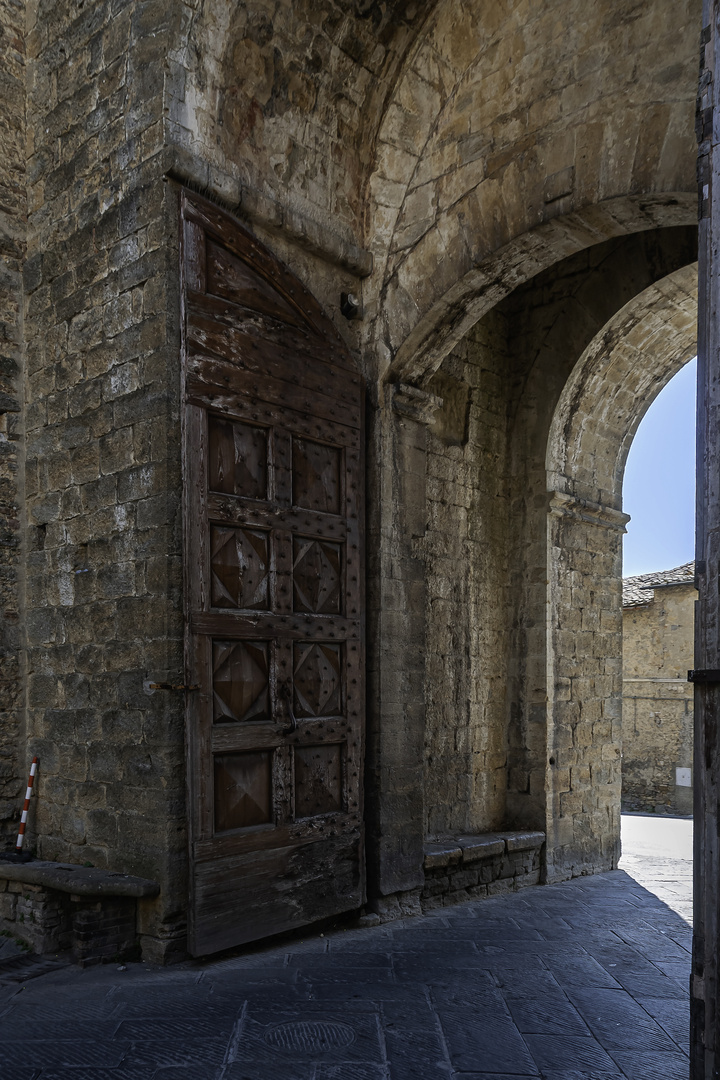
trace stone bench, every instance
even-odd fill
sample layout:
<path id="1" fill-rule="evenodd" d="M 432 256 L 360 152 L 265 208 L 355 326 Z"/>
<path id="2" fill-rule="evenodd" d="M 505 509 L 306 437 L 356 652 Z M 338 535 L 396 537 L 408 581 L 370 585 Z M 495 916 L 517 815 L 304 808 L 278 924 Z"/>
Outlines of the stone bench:
<path id="1" fill-rule="evenodd" d="M 41 861 L 20 863 L 0 861 L 0 930 L 22 940 L 38 953 L 58 952 L 70 949 L 75 960 L 82 965 L 136 955 L 138 949 L 137 900 L 157 896 L 161 887 L 154 881 L 117 872 L 69 864 Z"/>
<path id="2" fill-rule="evenodd" d="M 423 911 L 482 897 L 515 891 L 540 882 L 541 852 L 546 839 L 544 832 L 528 831 L 503 832 L 455 836 L 425 844 L 425 884 L 420 895 L 420 903 Z"/>

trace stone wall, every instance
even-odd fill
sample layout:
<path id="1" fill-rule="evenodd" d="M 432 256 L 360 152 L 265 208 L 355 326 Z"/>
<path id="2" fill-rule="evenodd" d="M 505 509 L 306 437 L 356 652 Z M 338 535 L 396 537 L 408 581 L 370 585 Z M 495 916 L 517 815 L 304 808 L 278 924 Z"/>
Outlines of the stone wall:
<path id="1" fill-rule="evenodd" d="M 646 603 L 623 607 L 623 731 L 622 806 L 627 810 L 685 814 L 692 813 L 693 687 L 687 680 L 687 671 L 693 667 L 695 589 L 693 584 L 676 584 L 650 589 Z"/>
<path id="2" fill-rule="evenodd" d="M 23 785 L 22 774 L 26 765 L 23 722 L 22 643 L 21 609 L 23 577 L 23 547 L 22 408 L 23 306 L 22 271 L 25 248 L 27 206 L 25 156 L 25 5 L 11 0 L 2 0 L 0 7 L 0 96 L 3 102 L 0 117 L 0 843 L 17 830 L 19 801 Z"/>
<path id="3" fill-rule="evenodd" d="M 177 180 L 202 188 L 242 216 L 322 302 L 357 356 L 368 381 L 368 845 L 371 887 L 381 894 L 421 888 L 425 836 L 506 826 L 546 830 L 559 877 L 612 866 L 617 847 L 618 545 L 622 517 L 610 516 L 612 539 L 584 511 L 549 522 L 546 451 L 555 409 L 576 363 L 633 297 L 694 259 L 694 159 L 688 125 L 696 79 L 696 0 L 657 0 L 626 15 L 610 0 L 579 17 L 573 0 L 533 11 L 508 0 L 495 5 L 340 3 L 131 3 L 127 0 L 42 0 L 27 10 L 27 67 L 22 71 L 23 11 L 9 3 L 0 9 L 9 74 L 3 164 L 3 362 L 0 404 L 7 408 L 0 454 L 0 512 L 10 524 L 2 533 L 3 678 L 11 682 L 3 739 L 7 814 L 17 808 L 27 763 L 15 751 L 20 730 L 16 625 L 25 625 L 26 756 L 41 757 L 30 842 L 42 856 L 142 873 L 160 881 L 161 896 L 144 907 L 141 930 L 151 959 L 182 952 L 187 903 L 184 702 L 175 691 L 143 692 L 144 681 L 183 682 L 183 608 L 180 444 Z M 570 464 L 567 495 L 590 500 L 601 432 Z M 623 439 L 668 368 L 653 357 L 647 380 L 626 393 Z M 20 620 L 16 572 L 19 505 L 25 509 L 26 604 Z M 340 291 L 360 293 L 365 317 L 349 323 L 339 313 Z M 26 472 L 15 472 L 20 414 L 26 434 Z M 28 211 L 23 310 L 19 288 L 26 197 Z M 23 152 L 21 83 L 25 83 L 28 139 Z M 579 416 L 592 415 L 596 398 L 588 395 Z"/>
<path id="4" fill-rule="evenodd" d="M 186 168 L 204 170 L 210 185 L 249 215 L 279 221 L 286 215 L 357 241 L 365 219 L 364 195 L 377 127 L 381 120 L 386 97 L 423 24 L 433 1 L 408 5 L 398 0 L 382 3 L 302 0 L 281 6 L 269 0 L 233 3 L 226 0 L 210 0 L 202 5 L 184 4 L 169 64 L 167 136 Z"/>
<path id="5" fill-rule="evenodd" d="M 466 5 L 440 0 L 395 88 L 378 134 L 378 175 L 371 187 L 372 231 L 367 241 L 384 267 L 378 333 L 392 358 L 392 377 L 408 380 L 428 374 L 476 320 L 513 289 L 572 253 L 611 234 L 621 218 L 631 231 L 661 224 L 656 214 L 664 203 L 671 219 L 683 203 L 676 193 L 694 190 L 693 106 L 696 84 L 701 0 L 625 4 L 616 0 L 590 7 L 571 2 L 527 6 L 512 0 Z M 633 195 L 644 195 L 633 209 Z"/>
<path id="6" fill-rule="evenodd" d="M 28 836 L 42 857 L 134 871 L 163 881 L 162 899 L 146 915 L 160 955 L 182 930 L 185 846 L 183 704 L 176 694 L 144 695 L 143 679 L 182 681 L 182 616 L 178 397 L 179 373 L 177 205 L 173 186 L 163 183 L 162 99 L 172 6 L 115 2 L 95 4 L 41 3 L 32 8 L 28 30 L 28 251 L 25 265 L 26 425 L 28 751 L 40 757 L 33 833 Z"/>
<path id="7" fill-rule="evenodd" d="M 509 507 L 507 465 L 507 321 L 498 313 L 478 325 L 445 361 L 429 388 L 444 400 L 430 427 L 427 462 L 428 528 L 424 548 L 427 571 L 427 624 L 425 788 L 434 794 L 427 799 L 426 835 L 432 837 L 456 830 L 472 833 L 499 829 L 504 823 L 507 780 L 507 681 L 509 658 L 509 627 L 503 611 L 508 603 L 509 550 L 507 544 Z"/>
<path id="8" fill-rule="evenodd" d="M 445 747 L 445 759 L 429 781 L 435 835 L 461 826 L 461 804 L 478 817 L 484 807 L 503 818 L 476 824 L 472 828 L 547 828 L 554 844 L 568 844 L 568 856 L 558 853 L 557 873 L 587 872 L 594 865 L 612 866 L 617 857 L 620 742 L 620 535 L 625 518 L 610 505 L 606 513 L 567 515 L 556 505 L 548 519 L 546 452 L 555 407 L 570 372 L 590 342 L 610 341 L 605 321 L 624 299 L 695 257 L 694 238 L 689 230 L 668 230 L 664 236 L 611 241 L 567 260 L 522 289 L 484 318 L 444 363 L 438 380 L 427 384 L 438 393 L 459 394 L 452 377 L 469 387 L 470 416 L 479 418 L 464 448 L 431 436 L 428 461 L 428 650 L 435 686 L 428 680 L 427 742 L 429 759 Z M 613 432 L 599 417 L 595 442 L 572 468 L 572 483 L 597 499 L 597 486 L 582 487 L 605 460 L 605 447 L 621 452 L 626 429 Z M 454 778 L 463 771 L 453 758 L 452 741 L 465 737 L 457 687 L 485 702 L 471 715 L 478 741 L 461 789 Z M 493 776 L 479 752 L 485 741 L 507 764 Z M 548 649 L 557 671 L 548 730 Z M 548 624 L 548 601 L 558 605 Z M 666 364 L 665 353 L 656 358 L 660 369 Z"/>
<path id="9" fill-rule="evenodd" d="M 137 924 L 137 901 L 129 898 L 106 898 L 102 901 L 73 897 L 42 886 L 9 880 L 0 880 L 0 932 L 18 939 L 39 954 L 69 952 L 73 961 L 81 965 L 137 958 L 139 951 Z"/>

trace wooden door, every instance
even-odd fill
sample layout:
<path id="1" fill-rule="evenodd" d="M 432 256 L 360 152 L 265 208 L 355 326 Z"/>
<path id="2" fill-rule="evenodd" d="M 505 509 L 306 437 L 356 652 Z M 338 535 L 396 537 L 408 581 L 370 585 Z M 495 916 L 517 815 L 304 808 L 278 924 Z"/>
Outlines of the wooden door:
<path id="1" fill-rule="evenodd" d="M 181 194 L 184 349 L 184 507 L 187 682 L 199 688 L 187 693 L 188 780 L 191 854 L 190 951 L 196 955 L 207 954 L 359 907 L 364 901 L 362 778 L 364 723 L 363 574 L 362 559 L 363 387 L 346 347 L 324 313 L 298 280 L 230 216 L 198 197 Z"/>

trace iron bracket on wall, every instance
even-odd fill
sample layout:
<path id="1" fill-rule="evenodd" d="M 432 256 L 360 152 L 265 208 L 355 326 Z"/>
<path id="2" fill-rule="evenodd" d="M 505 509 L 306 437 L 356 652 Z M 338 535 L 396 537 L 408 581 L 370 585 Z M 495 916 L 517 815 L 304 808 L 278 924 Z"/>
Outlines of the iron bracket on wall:
<path id="1" fill-rule="evenodd" d="M 720 683 L 720 669 L 693 669 L 688 671 L 688 681 L 695 683 Z"/>

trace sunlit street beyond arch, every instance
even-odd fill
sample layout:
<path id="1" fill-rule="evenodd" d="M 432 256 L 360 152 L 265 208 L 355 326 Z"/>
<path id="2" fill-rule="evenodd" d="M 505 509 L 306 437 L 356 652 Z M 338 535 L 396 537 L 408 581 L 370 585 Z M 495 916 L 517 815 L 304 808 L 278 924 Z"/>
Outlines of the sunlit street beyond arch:
<path id="1" fill-rule="evenodd" d="M 673 818 L 658 815 L 622 814 L 622 854 L 619 867 L 646 889 L 654 894 L 692 927 L 693 822 L 691 817 Z"/>

